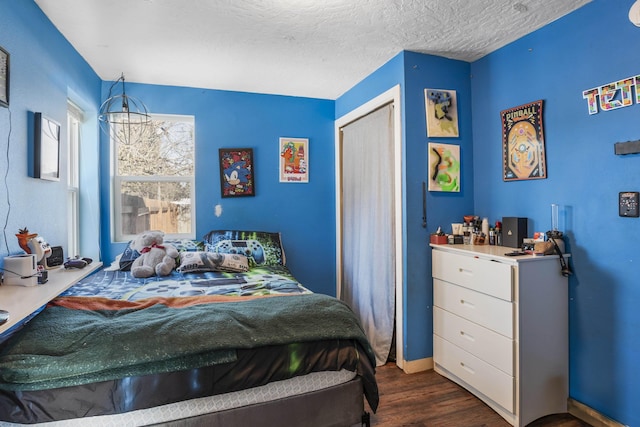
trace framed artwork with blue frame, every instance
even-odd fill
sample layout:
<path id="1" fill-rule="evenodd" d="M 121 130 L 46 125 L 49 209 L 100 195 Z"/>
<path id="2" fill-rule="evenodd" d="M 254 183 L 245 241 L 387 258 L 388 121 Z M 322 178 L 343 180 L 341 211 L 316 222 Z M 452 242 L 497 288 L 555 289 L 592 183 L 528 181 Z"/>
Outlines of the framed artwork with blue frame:
<path id="1" fill-rule="evenodd" d="M 240 197 L 255 196 L 255 172 L 253 156 L 253 149 L 249 148 L 220 148 L 219 154 L 221 185 L 221 197 Z"/>

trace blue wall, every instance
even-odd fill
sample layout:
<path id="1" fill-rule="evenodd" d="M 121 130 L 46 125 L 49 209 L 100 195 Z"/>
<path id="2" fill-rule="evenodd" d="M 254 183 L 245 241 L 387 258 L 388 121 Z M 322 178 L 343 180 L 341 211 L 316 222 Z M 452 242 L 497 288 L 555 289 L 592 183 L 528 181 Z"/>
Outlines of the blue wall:
<path id="1" fill-rule="evenodd" d="M 127 93 L 142 100 L 151 113 L 190 115 L 195 116 L 196 154 L 196 238 L 200 239 L 209 231 L 215 229 L 237 229 L 281 232 L 289 268 L 303 284 L 318 293 L 336 295 L 335 256 L 334 144 L 334 101 L 225 91 L 127 83 Z M 248 147 L 254 150 L 256 197 L 220 198 L 218 148 Z M 279 183 L 279 141 L 280 137 L 309 138 L 309 183 Z M 102 230 L 104 259 L 109 262 L 124 249 L 124 244 L 112 244 L 110 235 L 109 176 L 109 156 L 108 143 L 103 135 L 102 154 Z M 219 204 L 222 208 L 222 216 L 214 216 L 214 207 Z M 104 82 L 103 97 L 108 92 L 111 82 Z"/>
<path id="2" fill-rule="evenodd" d="M 66 246 L 67 240 L 66 182 L 67 164 L 66 154 L 67 144 L 67 99 L 71 98 L 94 117 L 100 93 L 100 79 L 32 1 L 0 2 L 0 44 L 10 55 L 10 108 L 0 108 L 0 179 L 0 215 L 3 231 L 0 237 L 0 267 L 5 256 L 22 252 L 14 235 L 24 227 L 43 236 L 53 245 Z M 33 112 L 40 112 L 61 124 L 61 180 L 57 182 L 45 181 L 29 177 L 32 150 L 33 120 L 28 119 Z M 94 189 L 93 193 L 86 192 L 81 195 L 81 202 L 96 206 L 93 212 L 97 215 L 97 174 L 95 168 L 83 171 L 83 181 L 87 189 Z M 88 120 L 84 133 L 83 149 L 86 156 L 95 158 L 97 147 L 97 119 Z M 88 243 L 85 247 L 87 256 L 98 257 L 98 235 L 94 226 L 93 232 L 84 234 Z"/>
<path id="3" fill-rule="evenodd" d="M 528 216 L 530 230 L 550 230 L 550 203 L 557 203 L 564 207 L 560 223 L 567 236 L 574 274 L 569 280 L 570 312 L 570 396 L 627 425 L 640 426 L 640 412 L 636 409 L 640 398 L 640 366 L 637 361 L 640 350 L 640 283 L 638 279 L 640 219 L 618 217 L 618 192 L 640 190 L 640 155 L 616 156 L 613 143 L 640 139 L 640 104 L 589 116 L 582 91 L 640 74 L 640 30 L 628 21 L 628 11 L 634 0 L 596 0 L 577 11 L 510 45 L 472 64 L 472 74 L 475 210 L 496 219 L 502 216 Z M 548 179 L 513 182 L 502 182 L 500 111 L 540 99 L 544 100 L 544 124 Z"/>
<path id="4" fill-rule="evenodd" d="M 404 356 L 408 361 L 432 357 L 432 291 L 429 234 L 436 231 L 440 225 L 444 231 L 450 231 L 450 222 L 459 222 L 464 214 L 471 212 L 473 207 L 472 172 L 471 105 L 468 63 L 405 51 L 397 55 L 349 91 L 336 100 L 336 117 L 340 117 L 396 85 L 401 84 L 403 156 L 403 177 L 404 235 L 403 248 L 406 255 L 404 261 L 405 277 L 402 285 L 405 297 L 403 302 L 404 318 Z M 427 228 L 422 228 L 422 182 L 428 182 L 427 147 L 428 141 L 460 145 L 462 160 L 462 180 L 460 193 L 450 194 L 431 192 L 427 194 Z M 450 89 L 457 91 L 460 138 L 427 138 L 424 93 L 425 88 Z"/>

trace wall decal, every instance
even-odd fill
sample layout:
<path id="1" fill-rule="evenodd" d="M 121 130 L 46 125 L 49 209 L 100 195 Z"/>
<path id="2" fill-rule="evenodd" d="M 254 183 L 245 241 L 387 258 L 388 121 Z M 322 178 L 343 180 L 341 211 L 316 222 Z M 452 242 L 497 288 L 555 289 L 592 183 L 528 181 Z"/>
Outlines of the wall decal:
<path id="1" fill-rule="evenodd" d="M 428 143 L 429 175 L 429 182 L 428 187 L 429 191 L 460 192 L 460 147 L 457 145 L 434 143 Z"/>
<path id="2" fill-rule="evenodd" d="M 429 89 L 425 89 L 425 105 L 427 128 L 427 137 L 459 137 L 456 90 Z"/>
<path id="3" fill-rule="evenodd" d="M 640 104 L 640 75 L 630 77 L 594 88 L 583 91 L 582 97 L 587 100 L 589 116 L 599 112 L 598 103 L 602 112 L 630 106 L 634 104 L 634 99 L 632 89 L 635 88 L 635 103 Z"/>
<path id="4" fill-rule="evenodd" d="M 221 148 L 219 153 L 221 184 L 221 197 L 238 197 L 255 196 L 255 173 L 253 161 L 253 150 L 249 148 Z"/>
<path id="5" fill-rule="evenodd" d="M 293 183 L 308 183 L 309 177 L 309 155 L 308 146 L 309 140 L 302 138 L 280 138 L 279 141 L 280 164 L 279 171 L 280 182 Z"/>
<path id="6" fill-rule="evenodd" d="M 545 146 L 543 128 L 543 100 L 534 102 L 509 109 L 501 112 L 503 153 L 503 181 L 537 179 L 546 178 Z"/>

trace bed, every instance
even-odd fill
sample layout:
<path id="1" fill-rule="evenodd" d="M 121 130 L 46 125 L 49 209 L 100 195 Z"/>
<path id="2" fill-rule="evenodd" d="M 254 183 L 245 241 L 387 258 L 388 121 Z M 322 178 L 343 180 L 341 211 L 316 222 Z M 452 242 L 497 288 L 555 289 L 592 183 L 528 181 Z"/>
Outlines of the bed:
<path id="1" fill-rule="evenodd" d="M 363 399 L 374 412 L 378 404 L 374 355 L 354 314 L 344 303 L 332 297 L 314 293 L 296 281 L 285 265 L 284 253 L 278 233 L 214 231 L 206 235 L 204 241 L 172 242 L 181 252 L 181 258 L 210 252 L 238 255 L 241 247 L 250 267 L 245 271 L 211 271 L 210 265 L 179 268 L 166 277 L 134 278 L 126 267 L 135 256 L 127 246 L 116 268 L 106 268 L 86 277 L 50 303 L 40 313 L 0 345 L 0 426 L 45 423 L 52 426 L 110 425 L 127 426 L 153 425 L 174 426 L 338 426 L 369 425 Z M 252 256 L 257 247 L 261 256 Z"/>

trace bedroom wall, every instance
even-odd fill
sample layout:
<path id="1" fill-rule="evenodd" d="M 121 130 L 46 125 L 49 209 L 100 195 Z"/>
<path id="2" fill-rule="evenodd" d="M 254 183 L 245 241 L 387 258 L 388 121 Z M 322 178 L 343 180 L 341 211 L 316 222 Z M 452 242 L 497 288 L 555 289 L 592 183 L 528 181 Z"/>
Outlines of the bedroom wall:
<path id="1" fill-rule="evenodd" d="M 497 218 L 504 216 L 529 217 L 529 230 L 550 230 L 550 203 L 558 203 L 565 209 L 559 227 L 566 233 L 574 275 L 569 279 L 570 371 L 570 396 L 625 425 L 640 425 L 637 403 L 640 399 L 640 366 L 637 362 L 640 345 L 638 337 L 640 292 L 637 270 L 640 259 L 637 242 L 640 235 L 640 219 L 618 217 L 618 193 L 622 191 L 640 191 L 640 155 L 614 155 L 614 143 L 640 139 L 640 104 L 590 115 L 582 91 L 640 74 L 640 56 L 638 52 L 640 29 L 629 22 L 628 11 L 634 0 L 595 0 L 575 12 L 472 64 L 472 78 L 475 210 Z M 512 182 L 502 181 L 500 111 L 540 99 L 544 100 L 544 127 L 548 174 L 547 179 Z"/>
<path id="2" fill-rule="evenodd" d="M 195 116 L 196 156 L 196 238 L 200 239 L 209 231 L 215 229 L 236 229 L 281 232 L 287 259 L 287 265 L 300 282 L 315 292 L 335 295 L 335 238 L 334 163 L 333 141 L 334 101 L 295 97 L 190 88 L 127 83 L 127 93 L 143 101 L 151 113 L 190 115 Z M 248 147 L 254 149 L 256 197 L 220 198 L 218 148 Z M 279 137 L 309 138 L 309 183 L 279 183 Z M 124 248 L 124 244 L 111 242 L 109 195 L 109 153 L 107 140 L 102 143 L 101 160 L 102 228 L 104 260 L 110 263 Z M 103 82 L 103 97 L 108 93 L 111 82 Z M 222 206 L 222 214 L 218 217 L 213 213 L 216 205 Z"/>
<path id="3" fill-rule="evenodd" d="M 444 231 L 450 231 L 450 224 L 471 211 L 473 207 L 471 109 L 469 71 L 469 63 L 407 51 L 400 53 L 336 100 L 336 117 L 342 116 L 395 85 L 401 84 L 404 183 L 403 190 L 405 274 L 404 281 L 404 355 L 406 360 L 411 361 L 432 357 L 432 291 L 429 234 L 436 231 L 440 225 Z M 446 193 L 428 192 L 427 197 L 427 228 L 422 228 L 422 182 L 428 182 L 427 141 L 455 144 L 461 146 L 462 166 L 461 193 Z M 427 138 L 424 93 L 425 88 L 457 90 L 460 138 Z"/>
<path id="4" fill-rule="evenodd" d="M 67 237 L 66 184 L 67 161 L 66 156 L 67 142 L 67 99 L 71 98 L 87 111 L 97 111 L 100 92 L 100 80 L 82 58 L 61 35 L 32 1 L 2 1 L 0 5 L 0 44 L 10 55 L 10 108 L 0 108 L 0 201 L 0 220 L 3 230 L 0 240 L 0 267 L 5 256 L 24 252 L 19 248 L 15 234 L 24 227 L 43 236 L 53 245 L 66 246 Z M 31 178 L 28 174 L 32 152 L 32 121 L 28 118 L 31 112 L 41 112 L 61 124 L 61 153 L 60 172 L 62 178 L 58 183 Z M 83 249 L 87 255 L 98 259 L 97 210 L 97 170 L 93 168 L 83 170 L 82 180 L 85 190 L 81 195 L 81 203 L 95 206 L 93 233 L 86 231 Z M 96 157 L 97 147 L 97 120 L 90 119 L 83 130 L 83 150 L 87 158 Z"/>

